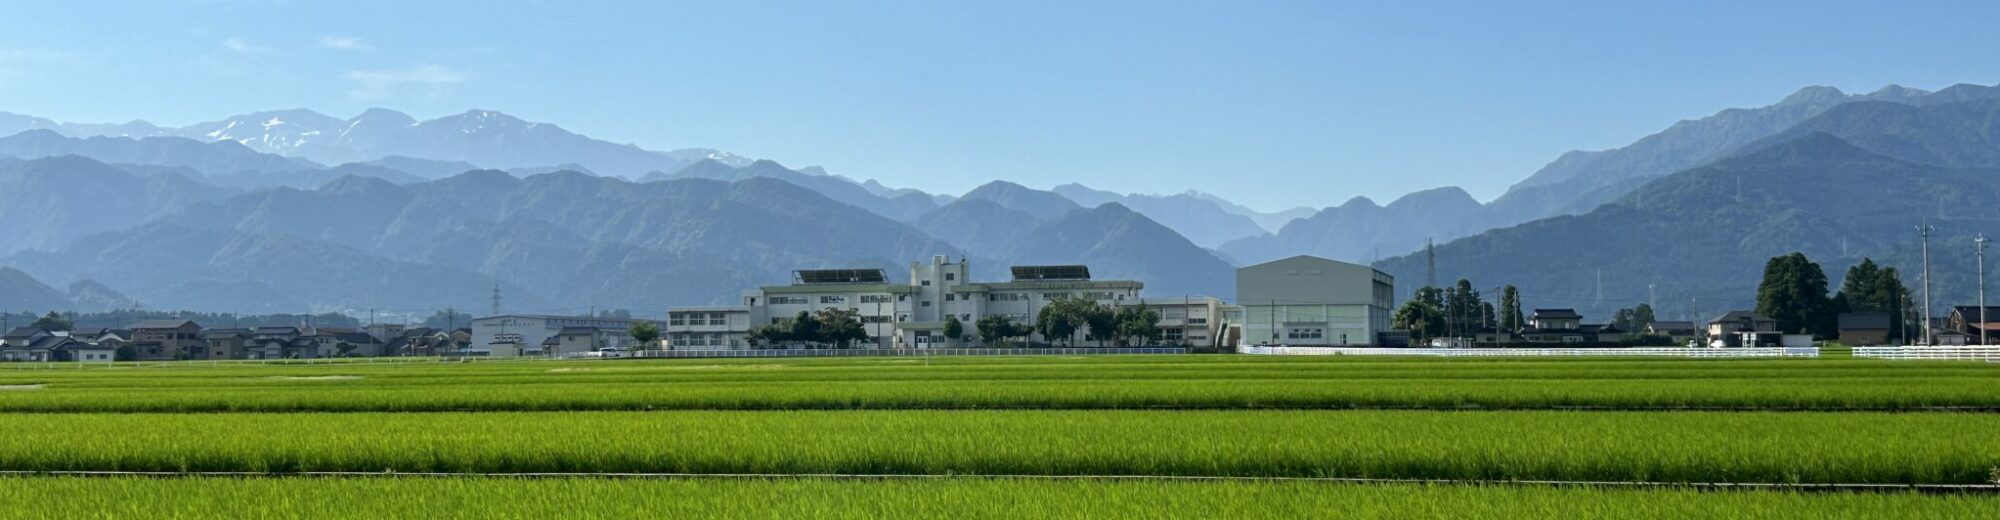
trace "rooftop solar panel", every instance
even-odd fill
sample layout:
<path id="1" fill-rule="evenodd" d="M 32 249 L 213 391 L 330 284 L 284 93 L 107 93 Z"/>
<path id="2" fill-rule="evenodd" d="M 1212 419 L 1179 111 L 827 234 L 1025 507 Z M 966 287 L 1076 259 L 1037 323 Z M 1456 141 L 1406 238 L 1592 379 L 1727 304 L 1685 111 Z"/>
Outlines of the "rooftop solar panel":
<path id="1" fill-rule="evenodd" d="M 813 269 L 795 271 L 795 283 L 802 284 L 874 283 L 883 283 L 887 280 L 883 269 Z"/>
<path id="2" fill-rule="evenodd" d="M 1047 265 L 1045 266 L 1012 266 L 1011 270 L 1015 281 L 1049 280 L 1090 280 L 1090 274 L 1086 265 Z"/>

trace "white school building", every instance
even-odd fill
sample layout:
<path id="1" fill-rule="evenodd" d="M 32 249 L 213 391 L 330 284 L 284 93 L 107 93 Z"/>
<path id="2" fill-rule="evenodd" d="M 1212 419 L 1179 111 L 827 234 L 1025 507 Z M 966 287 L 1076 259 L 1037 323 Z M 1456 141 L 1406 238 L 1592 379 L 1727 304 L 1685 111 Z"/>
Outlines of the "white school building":
<path id="1" fill-rule="evenodd" d="M 1037 313 L 1050 302 L 1064 297 L 1089 299 L 1108 307 L 1144 305 L 1161 307 L 1163 332 L 1205 346 L 1219 338 L 1221 300 L 1209 297 L 1140 298 L 1144 283 L 1132 280 L 1093 280 L 1086 265 L 1012 266 L 1010 280 L 993 282 L 971 281 L 969 260 L 953 260 L 941 255 L 924 262 L 911 262 L 908 282 L 890 282 L 882 269 L 818 269 L 794 271 L 791 283 L 743 291 L 741 306 L 679 307 L 671 309 L 665 334 L 674 350 L 751 349 L 743 337 L 749 329 L 826 308 L 851 309 L 859 315 L 869 339 L 861 348 L 939 348 L 968 345 L 943 338 L 946 321 L 954 316 L 967 331 L 976 331 L 976 321 L 988 316 L 1003 315 L 1020 324 L 1033 326 Z M 1047 342 L 1037 333 L 1027 338 L 1033 342 Z"/>

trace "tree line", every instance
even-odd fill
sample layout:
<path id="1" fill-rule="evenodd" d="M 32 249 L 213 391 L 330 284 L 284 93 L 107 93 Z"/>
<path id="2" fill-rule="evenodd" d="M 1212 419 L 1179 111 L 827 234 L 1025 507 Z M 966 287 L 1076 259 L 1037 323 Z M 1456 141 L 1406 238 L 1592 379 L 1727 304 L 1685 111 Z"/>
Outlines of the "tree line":
<path id="1" fill-rule="evenodd" d="M 1164 335 L 1158 325 L 1161 316 L 1159 312 L 1144 305 L 1114 307 L 1083 298 L 1065 297 L 1054 300 L 1038 311 L 1034 325 L 1022 324 L 1005 315 L 988 315 L 978 320 L 969 328 L 955 316 L 947 317 L 940 332 L 943 342 L 952 344 L 978 340 L 990 345 L 1017 341 L 1038 333 L 1053 343 L 1073 347 L 1079 336 L 1100 346 L 1117 346 L 1154 344 Z M 745 336 L 752 344 L 809 348 L 851 348 L 870 337 L 856 309 L 824 308 L 813 312 L 802 311 L 793 317 L 753 328 Z"/>
<path id="2" fill-rule="evenodd" d="M 1906 325 L 1904 321 L 1911 306 L 1909 292 L 1900 279 L 1900 273 L 1893 267 L 1880 266 L 1868 258 L 1848 269 L 1840 288 L 1830 295 L 1828 279 L 1820 265 L 1811 261 L 1801 252 L 1771 258 L 1766 264 L 1757 292 L 1756 312 L 1774 320 L 1780 333 L 1809 334 L 1822 338 L 1838 337 L 1838 315 L 1851 312 L 1881 312 L 1890 316 L 1888 333 L 1892 337 L 1904 337 Z"/>

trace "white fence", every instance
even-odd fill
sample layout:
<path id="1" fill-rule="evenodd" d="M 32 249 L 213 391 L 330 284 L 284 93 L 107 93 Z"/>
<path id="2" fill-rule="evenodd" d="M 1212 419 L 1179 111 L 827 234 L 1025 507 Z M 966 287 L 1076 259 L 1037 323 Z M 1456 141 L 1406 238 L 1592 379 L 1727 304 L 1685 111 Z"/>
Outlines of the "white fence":
<path id="1" fill-rule="evenodd" d="M 1239 352 L 1247 354 L 1280 355 L 1332 355 L 1474 357 L 1516 357 L 1623 356 L 1707 358 L 1808 357 L 1819 357 L 1818 347 L 1762 348 L 1699 348 L 1665 347 L 1573 348 L 1401 348 L 1249 346 L 1239 348 Z"/>
<path id="2" fill-rule="evenodd" d="M 1887 346 L 1883 347 L 1853 347 L 1852 356 L 1859 358 L 1870 358 L 1894 360 L 1967 360 L 2000 361 L 2000 346 L 1912 346 L 1906 347 Z"/>
<path id="3" fill-rule="evenodd" d="M 764 349 L 742 350 L 657 350 L 639 351 L 639 358 L 727 358 L 750 357 L 844 357 L 867 356 L 985 356 L 1000 355 L 1108 355 L 1131 354 L 1187 354 L 1190 349 L 1159 347 L 1135 347 L 1131 348 L 1020 348 L 1000 349 L 978 348 L 890 349 Z"/>

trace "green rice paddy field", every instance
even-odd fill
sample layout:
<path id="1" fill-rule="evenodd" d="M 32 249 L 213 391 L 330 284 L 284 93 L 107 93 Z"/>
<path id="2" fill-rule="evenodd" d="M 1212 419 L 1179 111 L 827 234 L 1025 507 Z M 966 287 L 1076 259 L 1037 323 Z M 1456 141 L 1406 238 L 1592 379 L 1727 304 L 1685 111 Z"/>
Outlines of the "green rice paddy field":
<path id="1" fill-rule="evenodd" d="M 2000 364 L 1816 359 L 1757 360 L 1291 358 L 1216 356 L 1008 357 L 345 363 L 309 365 L 186 363 L 77 367 L 0 366 L 0 471 L 17 473 L 0 481 L 2 517 L 550 517 L 719 516 L 774 517 L 1497 517 L 2000 517 L 2000 494 L 1989 488 L 2000 475 Z M 1699 483 L 1953 485 L 1973 492 L 1946 495 L 1875 491 L 1715 490 Z M 505 477 L 524 473 L 672 473 L 678 478 Z M 1296 478 L 1463 481 L 1441 484 L 1269 480 Z M 1547 486 L 1526 481 L 1647 483 L 1655 486 Z M 82 477 L 76 472 L 169 472 L 153 477 Z M 1158 480 L 1168 477 L 1248 477 L 1244 480 Z M 375 475 L 327 478 L 327 471 Z"/>

